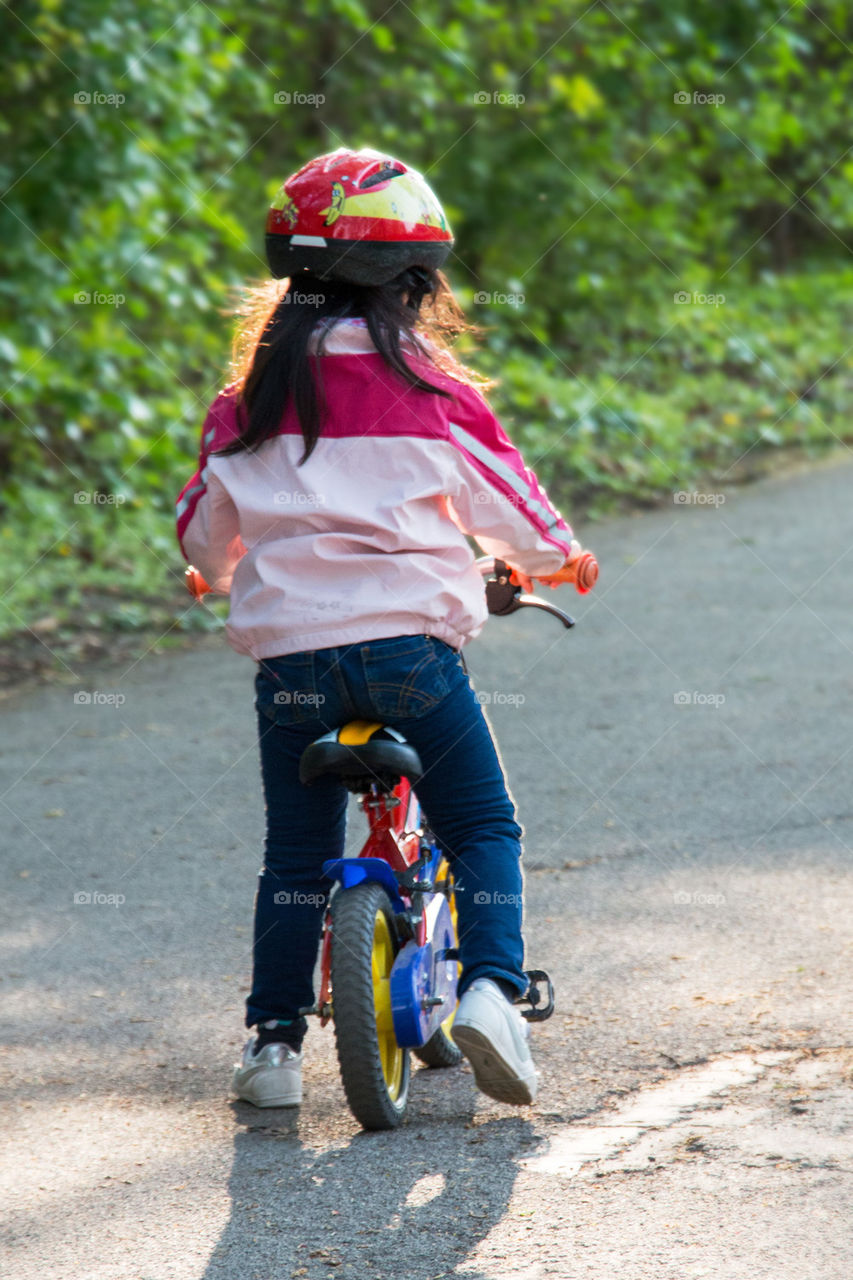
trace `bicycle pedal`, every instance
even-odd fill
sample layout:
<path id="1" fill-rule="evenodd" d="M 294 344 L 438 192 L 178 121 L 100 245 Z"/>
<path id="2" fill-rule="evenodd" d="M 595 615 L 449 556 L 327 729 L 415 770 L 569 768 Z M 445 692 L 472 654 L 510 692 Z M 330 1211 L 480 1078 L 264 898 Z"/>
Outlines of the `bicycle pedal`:
<path id="1" fill-rule="evenodd" d="M 545 1021 L 553 1015 L 555 1005 L 553 985 L 549 976 L 545 971 L 539 970 L 524 971 L 530 983 L 526 992 L 514 1001 L 514 1005 L 527 1004 L 531 1007 L 521 1011 L 521 1015 L 526 1021 L 537 1022 Z M 539 983 L 546 987 L 546 1003 L 540 1008 L 543 998 Z"/>

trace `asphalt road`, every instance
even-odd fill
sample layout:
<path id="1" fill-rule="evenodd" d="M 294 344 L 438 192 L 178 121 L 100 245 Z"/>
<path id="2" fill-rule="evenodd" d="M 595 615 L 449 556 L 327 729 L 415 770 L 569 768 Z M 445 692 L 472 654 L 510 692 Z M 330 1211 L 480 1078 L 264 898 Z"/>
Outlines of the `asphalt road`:
<path id="1" fill-rule="evenodd" d="M 853 644 L 850 628 L 853 465 L 841 461 L 725 492 L 722 504 L 690 502 L 596 526 L 589 537 L 604 567 L 599 591 L 589 597 L 555 594 L 580 622 L 572 634 L 535 611 L 491 622 L 467 655 L 476 685 L 485 697 L 526 833 L 528 961 L 553 972 L 559 1012 L 533 1034 L 543 1085 L 535 1107 L 515 1111 L 477 1095 L 468 1069 L 416 1072 L 407 1126 L 394 1133 L 362 1135 L 343 1104 L 330 1029 L 311 1028 L 306 1058 L 306 1101 L 300 1112 L 260 1111 L 228 1101 L 229 1068 L 243 1039 L 242 1005 L 249 978 L 251 907 L 263 833 L 249 663 L 224 646 L 69 672 L 64 684 L 11 698 L 0 711 L 0 771 L 7 892 L 2 940 L 6 1245 L 1 1274 L 26 1280 L 210 1280 L 557 1277 L 561 1280 L 804 1280 L 848 1280 L 853 1271 L 851 1212 L 851 913 Z"/>

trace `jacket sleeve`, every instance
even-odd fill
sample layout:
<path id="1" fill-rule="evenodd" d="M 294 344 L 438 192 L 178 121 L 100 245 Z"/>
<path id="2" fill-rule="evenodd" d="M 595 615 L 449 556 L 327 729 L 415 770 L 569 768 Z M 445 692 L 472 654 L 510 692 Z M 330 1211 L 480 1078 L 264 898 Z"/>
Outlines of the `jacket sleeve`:
<path id="1" fill-rule="evenodd" d="M 485 553 L 502 559 L 530 575 L 555 573 L 571 553 L 572 530 L 549 499 L 533 471 L 525 466 L 523 459 L 478 391 L 467 387 L 457 394 L 448 436 L 457 451 L 455 484 L 451 484 L 447 497 L 449 515 L 462 531 L 473 536 Z"/>
<path id="2" fill-rule="evenodd" d="M 230 591 L 232 577 L 236 565 L 247 550 L 240 536 L 238 511 L 211 464 L 210 455 L 214 448 L 219 448 L 233 435 L 234 423 L 233 400 L 226 392 L 216 398 L 204 421 L 198 469 L 179 493 L 176 505 L 178 541 L 185 559 L 200 571 L 213 592 L 227 595 Z"/>

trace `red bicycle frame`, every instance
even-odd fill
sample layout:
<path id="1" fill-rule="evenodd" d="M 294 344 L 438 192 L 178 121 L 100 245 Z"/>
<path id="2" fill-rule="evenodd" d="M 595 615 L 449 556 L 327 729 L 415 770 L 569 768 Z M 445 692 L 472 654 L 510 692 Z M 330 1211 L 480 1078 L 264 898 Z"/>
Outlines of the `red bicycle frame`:
<path id="1" fill-rule="evenodd" d="M 408 778 L 402 778 L 390 794 L 380 792 L 377 786 L 360 797 L 360 805 L 366 814 L 369 827 L 368 836 L 357 857 L 382 859 L 396 872 L 402 872 L 417 862 L 421 852 L 420 807 Z M 324 921 L 321 954 L 320 988 L 317 1004 L 321 1025 L 325 1025 L 331 1017 L 331 985 L 330 981 L 332 933 L 330 911 L 327 906 Z M 417 940 L 420 946 L 425 939 L 425 922 L 422 918 L 417 925 Z"/>

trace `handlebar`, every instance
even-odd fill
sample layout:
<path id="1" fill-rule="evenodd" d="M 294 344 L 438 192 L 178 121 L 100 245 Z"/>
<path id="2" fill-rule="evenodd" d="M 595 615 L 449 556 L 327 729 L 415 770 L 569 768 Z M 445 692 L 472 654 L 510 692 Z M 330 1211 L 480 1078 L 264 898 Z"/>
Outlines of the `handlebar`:
<path id="1" fill-rule="evenodd" d="M 515 581 L 512 569 L 503 561 L 495 557 L 486 556 L 476 559 L 476 566 L 486 579 L 485 587 L 488 612 L 495 615 L 504 616 L 515 612 L 524 607 L 538 608 L 558 618 L 567 629 L 575 625 L 574 619 L 562 610 L 538 596 L 524 592 L 520 583 Z"/>
<path id="2" fill-rule="evenodd" d="M 597 581 L 599 572 L 598 562 L 592 553 L 588 551 L 582 551 L 577 556 L 555 574 L 548 575 L 537 580 L 553 586 L 565 583 L 573 584 L 579 594 L 586 594 L 594 587 Z"/>
<path id="3" fill-rule="evenodd" d="M 525 607 L 536 607 L 560 619 L 567 629 L 576 624 L 569 615 L 546 600 L 524 591 L 514 572 L 503 560 L 490 556 L 482 556 L 475 561 L 476 567 L 486 580 L 485 587 L 487 607 L 490 614 L 505 616 Z M 584 594 L 594 586 L 598 576 L 598 564 L 591 552 L 583 552 L 557 573 L 538 579 L 553 586 L 563 583 L 573 583 L 579 593 Z M 185 581 L 188 591 L 199 602 L 211 589 L 198 569 L 191 565 L 185 570 Z"/>

